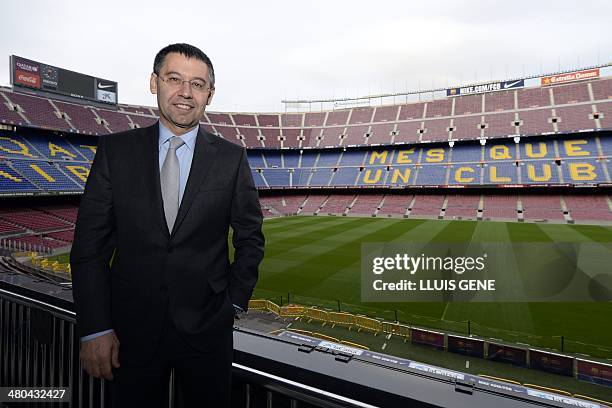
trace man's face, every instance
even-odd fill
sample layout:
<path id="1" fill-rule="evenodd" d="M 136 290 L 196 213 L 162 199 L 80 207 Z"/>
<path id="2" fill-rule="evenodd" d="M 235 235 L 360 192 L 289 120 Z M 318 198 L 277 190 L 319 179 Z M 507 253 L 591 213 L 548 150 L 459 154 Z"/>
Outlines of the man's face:
<path id="1" fill-rule="evenodd" d="M 210 88 L 208 66 L 203 62 L 194 58 L 188 58 L 178 53 L 169 53 L 166 57 L 158 75 L 152 73 L 150 81 L 150 88 L 152 93 L 157 95 L 157 100 L 160 113 L 160 121 L 176 135 L 181 135 L 194 128 L 202 117 L 206 107 L 211 101 L 215 90 Z M 206 85 L 202 89 L 198 89 L 190 84 L 203 83 Z M 179 80 L 185 81 L 178 85 Z"/>

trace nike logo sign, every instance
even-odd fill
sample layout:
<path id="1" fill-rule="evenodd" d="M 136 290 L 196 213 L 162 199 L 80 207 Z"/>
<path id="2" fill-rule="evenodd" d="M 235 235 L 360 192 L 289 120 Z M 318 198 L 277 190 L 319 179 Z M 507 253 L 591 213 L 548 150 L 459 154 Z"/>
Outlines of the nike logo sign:
<path id="1" fill-rule="evenodd" d="M 504 85 L 504 89 L 510 88 L 514 86 L 520 82 L 520 80 L 512 82 L 508 83 L 505 83 Z"/>
<path id="2" fill-rule="evenodd" d="M 113 84 L 107 85 L 105 85 L 98 83 L 98 88 L 103 89 L 107 88 L 111 88 L 115 86 Z"/>

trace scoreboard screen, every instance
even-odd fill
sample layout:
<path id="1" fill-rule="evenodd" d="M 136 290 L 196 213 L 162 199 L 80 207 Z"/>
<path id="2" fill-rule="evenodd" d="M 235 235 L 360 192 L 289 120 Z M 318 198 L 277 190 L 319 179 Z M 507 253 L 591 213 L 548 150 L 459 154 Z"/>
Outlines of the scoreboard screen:
<path id="1" fill-rule="evenodd" d="M 15 87 L 20 87 L 54 93 L 76 98 L 117 105 L 118 84 L 115 82 L 79 73 L 12 55 L 10 58 L 11 76 L 11 84 Z"/>

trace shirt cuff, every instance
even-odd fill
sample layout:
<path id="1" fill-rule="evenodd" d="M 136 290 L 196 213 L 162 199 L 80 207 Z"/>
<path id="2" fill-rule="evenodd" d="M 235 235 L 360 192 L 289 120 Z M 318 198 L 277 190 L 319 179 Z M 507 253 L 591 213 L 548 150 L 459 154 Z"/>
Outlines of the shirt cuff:
<path id="1" fill-rule="evenodd" d="M 85 342 L 101 336 L 107 334 L 114 331 L 112 330 L 114 329 L 111 329 L 107 330 L 95 333 L 85 336 L 81 337 L 81 342 Z"/>

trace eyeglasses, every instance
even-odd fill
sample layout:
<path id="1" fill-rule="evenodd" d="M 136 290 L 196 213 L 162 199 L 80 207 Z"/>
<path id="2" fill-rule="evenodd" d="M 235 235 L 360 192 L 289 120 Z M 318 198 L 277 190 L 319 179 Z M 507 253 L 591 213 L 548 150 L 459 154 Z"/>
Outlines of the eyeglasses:
<path id="1" fill-rule="evenodd" d="M 160 80 L 161 80 L 172 89 L 178 89 L 182 87 L 185 82 L 189 83 L 192 90 L 198 92 L 202 93 L 206 92 L 210 89 L 207 85 L 205 81 L 199 79 L 189 80 L 184 80 L 180 77 L 175 75 L 170 75 L 165 78 L 158 74 L 156 74 Z"/>

